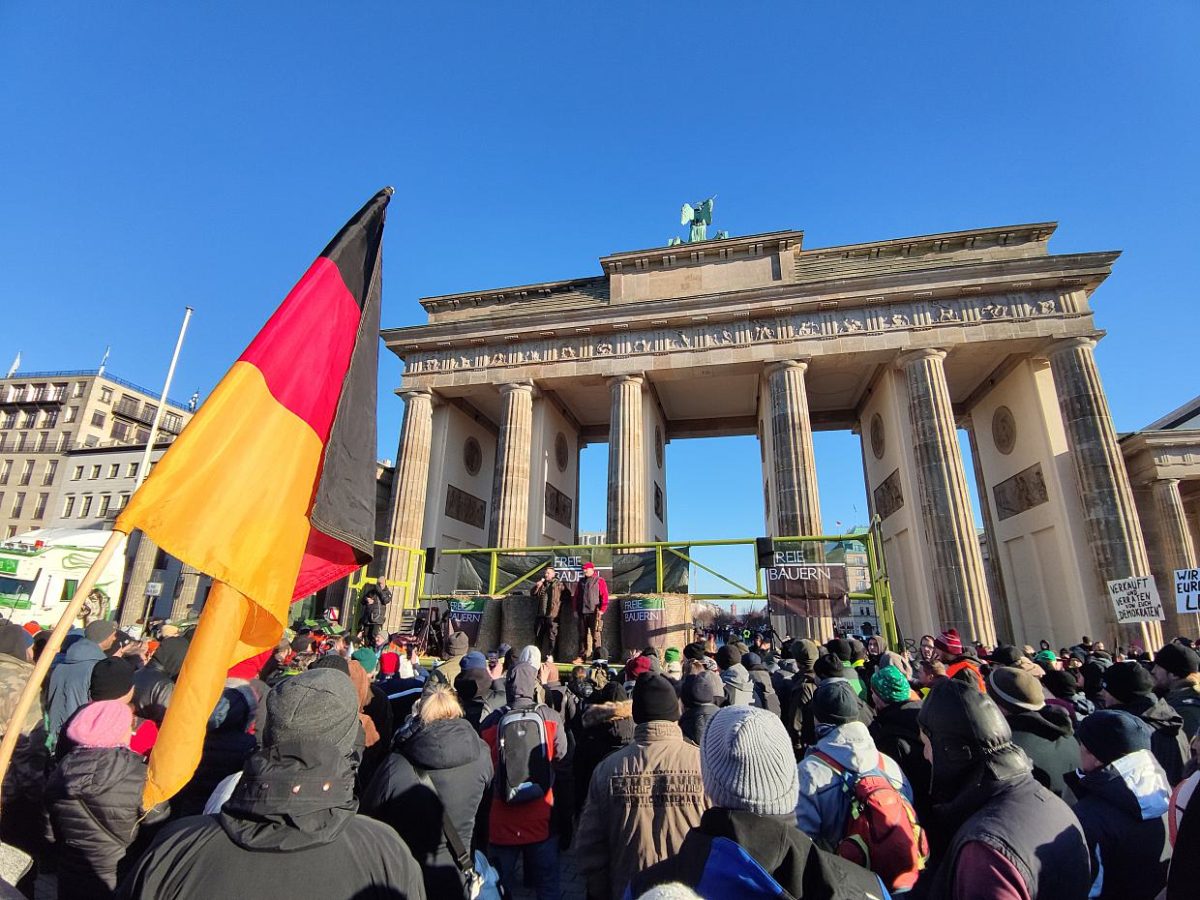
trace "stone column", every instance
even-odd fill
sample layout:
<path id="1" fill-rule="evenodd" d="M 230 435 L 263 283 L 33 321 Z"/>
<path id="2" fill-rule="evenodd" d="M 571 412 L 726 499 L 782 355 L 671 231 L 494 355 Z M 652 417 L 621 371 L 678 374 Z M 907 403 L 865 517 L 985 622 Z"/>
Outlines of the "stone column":
<path id="1" fill-rule="evenodd" d="M 977 493 L 981 507 L 985 541 L 988 552 L 988 558 L 985 564 L 985 575 L 992 604 L 993 620 L 996 626 L 999 640 L 1015 642 L 1016 637 L 1003 578 L 995 529 L 991 513 L 989 489 L 984 473 L 975 429 L 973 425 L 967 429 Z"/>
<path id="2" fill-rule="evenodd" d="M 949 393 L 943 365 L 945 350 L 928 348 L 905 354 L 898 361 L 907 378 L 910 418 L 923 525 L 932 568 L 932 578 L 941 628 L 955 627 L 965 642 L 975 640 L 994 647 L 996 635 Z"/>
<path id="3" fill-rule="evenodd" d="M 388 543 L 408 548 L 418 548 L 422 539 L 429 476 L 432 434 L 432 392 L 424 388 L 413 388 L 400 391 L 406 406 L 400 435 L 393 483 L 392 514 Z M 406 580 L 412 566 L 410 552 L 389 549 L 385 566 L 382 570 L 390 581 L 398 584 Z M 386 630 L 399 628 L 405 601 L 411 601 L 406 590 L 397 588 L 387 609 Z M 357 628 L 358 621 L 346 623 L 348 628 Z"/>
<path id="4" fill-rule="evenodd" d="M 771 506 L 774 536 L 820 535 L 822 531 L 816 468 L 806 388 L 807 360 L 790 360 L 769 364 L 765 371 L 767 382 L 772 439 L 771 472 L 774 489 Z M 788 623 L 793 636 L 823 641 L 833 637 L 833 621 L 831 615 L 819 615 Z M 814 562 L 823 559 L 822 547 L 814 543 L 807 543 L 800 546 Z"/>
<path id="5" fill-rule="evenodd" d="M 1104 582 L 1151 573 L 1131 488 L 1094 358 L 1095 338 L 1077 337 L 1058 342 L 1050 349 L 1049 358 L 1063 422 L 1073 461 L 1088 538 L 1101 582 L 1093 587 L 1097 612 L 1123 644 L 1136 639 L 1152 652 L 1161 645 L 1161 625 L 1155 622 L 1118 626 Z"/>
<path id="6" fill-rule="evenodd" d="M 646 458 L 643 431 L 643 393 L 644 375 L 618 375 L 609 379 L 611 398 L 608 486 L 607 540 L 611 543 L 629 543 L 646 540 Z"/>
<path id="7" fill-rule="evenodd" d="M 172 620 L 186 618 L 196 600 L 201 574 L 193 567 L 183 564 L 179 575 L 180 583 L 180 589 L 173 603 L 171 614 Z"/>
<path id="8" fill-rule="evenodd" d="M 533 385 L 529 382 L 514 382 L 500 385 L 502 409 L 494 478 L 492 510 L 489 538 L 493 547 L 527 547 L 530 497 L 530 481 Z"/>
<path id="9" fill-rule="evenodd" d="M 124 628 L 142 622 L 148 610 L 152 610 L 158 598 L 147 600 L 146 588 L 151 579 L 158 548 L 144 533 L 139 531 L 137 545 L 130 568 L 130 576 L 126 584 L 125 596 L 118 619 L 119 627 Z"/>
<path id="10" fill-rule="evenodd" d="M 1200 616 L 1193 614 L 1180 614 L 1175 611 L 1174 598 L 1174 569 L 1195 568 L 1197 559 L 1179 487 L 1179 479 L 1165 478 L 1152 481 L 1151 490 L 1155 514 L 1156 558 L 1159 568 L 1157 584 L 1167 618 L 1168 639 L 1180 635 L 1194 638 L 1200 635 Z"/>

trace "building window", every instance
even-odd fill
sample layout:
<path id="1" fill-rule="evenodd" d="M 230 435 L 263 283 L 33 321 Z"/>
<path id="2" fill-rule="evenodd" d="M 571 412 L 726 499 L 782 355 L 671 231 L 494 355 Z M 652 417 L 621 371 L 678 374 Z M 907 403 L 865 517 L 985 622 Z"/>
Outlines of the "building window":
<path id="1" fill-rule="evenodd" d="M 72 398 L 79 398 L 83 396 L 85 386 L 85 382 L 76 382 L 72 384 Z"/>
<path id="2" fill-rule="evenodd" d="M 0 484 L 7 484 L 10 476 L 13 461 L 9 459 L 0 463 Z"/>
<path id="3" fill-rule="evenodd" d="M 91 419 L 91 425 L 94 427 L 101 428 L 105 425 L 106 416 L 104 412 L 99 410 L 95 410 Z"/>
<path id="4" fill-rule="evenodd" d="M 46 452 L 49 446 L 50 434 L 49 432 L 40 432 L 37 447 L 37 452 Z"/>
<path id="5" fill-rule="evenodd" d="M 83 478 L 83 466 L 75 466 L 71 478 L 72 481 L 77 481 Z"/>
<path id="6" fill-rule="evenodd" d="M 102 387 L 100 391 L 100 396 L 99 401 L 106 404 L 111 403 L 113 395 L 112 389 L 108 387 Z"/>
<path id="7" fill-rule="evenodd" d="M 66 416 L 64 421 L 68 424 L 75 422 L 78 416 L 79 407 L 73 406 L 67 408 Z"/>
<path id="8" fill-rule="evenodd" d="M 68 386 L 68 383 L 54 383 L 52 394 L 50 399 L 54 401 L 61 401 L 66 398 Z"/>
<path id="9" fill-rule="evenodd" d="M 7 530 L 6 537 L 11 538 L 17 534 L 18 526 L 14 525 L 10 525 Z"/>
<path id="10" fill-rule="evenodd" d="M 118 419 L 114 419 L 111 426 L 110 434 L 112 438 L 119 441 L 123 441 L 127 440 L 129 432 L 129 424 Z"/>
<path id="11" fill-rule="evenodd" d="M 71 448 L 72 432 L 63 432 L 59 437 L 57 448 L 57 452 L 65 452 Z"/>
<path id="12" fill-rule="evenodd" d="M 4 415 L 0 428 L 9 429 L 16 427 L 16 412 L 6 412 Z"/>
<path id="13" fill-rule="evenodd" d="M 42 428 L 53 428 L 57 426 L 59 415 L 59 411 L 57 409 L 44 411 L 42 415 Z"/>
<path id="14" fill-rule="evenodd" d="M 24 452 L 30 445 L 27 432 L 18 432 L 18 439 L 16 448 L 17 452 Z"/>
<path id="15" fill-rule="evenodd" d="M 99 478 L 102 469 L 102 465 L 96 464 L 91 466 L 89 477 L 89 480 L 95 480 Z"/>
<path id="16" fill-rule="evenodd" d="M 182 424 L 182 419 L 180 415 L 173 413 L 166 413 L 163 419 L 163 428 L 173 433 L 177 433 L 181 430 Z"/>
<path id="17" fill-rule="evenodd" d="M 135 462 L 127 463 L 126 476 L 129 478 L 136 478 L 138 474 L 139 464 Z"/>
<path id="18" fill-rule="evenodd" d="M 44 518 L 45 513 L 49 497 L 49 493 L 39 493 L 33 513 L 33 519 L 40 520 Z"/>
<path id="19" fill-rule="evenodd" d="M 75 503 L 75 495 L 67 495 L 64 501 L 63 512 L 62 514 L 63 518 L 70 518 L 73 512 Z"/>
<path id="20" fill-rule="evenodd" d="M 97 515 L 102 518 L 108 514 L 111 503 L 111 495 L 105 494 L 100 496 L 100 503 Z"/>
<path id="21" fill-rule="evenodd" d="M 108 473 L 107 477 L 111 479 L 119 477 L 120 463 L 114 463 L 110 464 Z"/>
<path id="22" fill-rule="evenodd" d="M 49 485 L 53 484 L 58 464 L 58 460 L 51 460 L 47 462 L 46 469 L 42 481 L 42 485 Z"/>
<path id="23" fill-rule="evenodd" d="M 93 498 L 91 495 L 84 495 L 82 501 L 80 512 L 80 518 L 86 518 L 90 516 Z"/>
<path id="24" fill-rule="evenodd" d="M 124 509 L 128 504 L 130 497 L 130 493 L 123 492 L 119 494 L 118 501 L 118 509 Z"/>
<path id="25" fill-rule="evenodd" d="M 35 460 L 29 459 L 31 460 L 26 460 L 22 468 L 19 484 L 23 486 L 29 484 L 32 478 L 32 475 L 35 464 Z"/>
<path id="26" fill-rule="evenodd" d="M 35 427 L 37 415 L 35 411 L 30 411 L 28 410 L 23 413 L 21 427 L 27 428 L 31 428 Z"/>
<path id="27" fill-rule="evenodd" d="M 149 441 L 150 434 L 149 429 L 143 428 L 138 428 L 136 432 L 136 439 L 138 443 L 144 444 Z"/>
<path id="28" fill-rule="evenodd" d="M 88 435 L 84 440 L 84 446 L 89 448 L 98 446 L 99 440 L 98 436 L 92 435 Z"/>
<path id="29" fill-rule="evenodd" d="M 153 565 L 153 569 L 160 570 L 165 570 L 167 567 L 169 557 L 163 549 L 158 548 L 156 552 L 155 559 Z"/>
<path id="30" fill-rule="evenodd" d="M 15 494 L 11 514 L 12 518 L 19 518 L 22 516 L 25 497 L 26 496 L 24 492 L 19 492 Z"/>

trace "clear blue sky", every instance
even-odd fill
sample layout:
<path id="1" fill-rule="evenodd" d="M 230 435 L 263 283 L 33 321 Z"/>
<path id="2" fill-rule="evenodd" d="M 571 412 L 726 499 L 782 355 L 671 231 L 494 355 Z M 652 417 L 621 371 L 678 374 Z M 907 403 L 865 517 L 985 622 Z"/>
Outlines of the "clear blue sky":
<path id="1" fill-rule="evenodd" d="M 0 6 L 0 366 L 21 349 L 26 370 L 94 366 L 109 343 L 113 373 L 158 386 L 185 303 L 197 309 L 173 394 L 207 393 L 342 221 L 382 184 L 396 185 L 385 249 L 384 325 L 422 322 L 418 296 L 598 273 L 597 256 L 663 242 L 677 227 L 679 203 L 717 193 L 717 225 L 736 234 L 800 227 L 809 247 L 1009 223 L 1058 220 L 1053 251 L 1124 249 L 1113 276 L 1095 297 L 1099 325 L 1110 332 L 1098 355 L 1118 429 L 1138 428 L 1196 394 L 1197 177 L 1200 8 L 1194 3 L 835 4 L 622 4 L 286 3 L 108 4 L 64 2 Z M 752 439 L 675 442 L 668 451 L 672 537 L 748 536 L 762 531 L 759 455 Z M 845 433 L 817 436 L 824 521 L 860 521 L 866 516 L 857 439 Z M 398 360 L 382 355 L 379 456 L 394 457 L 400 414 Z M 585 450 L 583 527 L 603 528 L 605 447 Z"/>

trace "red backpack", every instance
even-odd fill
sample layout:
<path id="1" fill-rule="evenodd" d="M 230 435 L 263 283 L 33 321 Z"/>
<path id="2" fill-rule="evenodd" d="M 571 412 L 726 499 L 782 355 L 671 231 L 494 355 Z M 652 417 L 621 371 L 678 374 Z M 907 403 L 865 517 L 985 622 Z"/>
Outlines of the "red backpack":
<path id="1" fill-rule="evenodd" d="M 840 856 L 870 870 L 880 877 L 889 890 L 906 891 L 914 886 L 929 857 L 928 837 L 918 822 L 911 803 L 898 791 L 884 773 L 884 758 L 881 753 L 877 770 L 861 773 L 849 772 L 830 756 L 815 750 L 814 755 L 842 778 L 845 791 L 850 794 L 850 806 L 844 835 L 834 850 Z"/>

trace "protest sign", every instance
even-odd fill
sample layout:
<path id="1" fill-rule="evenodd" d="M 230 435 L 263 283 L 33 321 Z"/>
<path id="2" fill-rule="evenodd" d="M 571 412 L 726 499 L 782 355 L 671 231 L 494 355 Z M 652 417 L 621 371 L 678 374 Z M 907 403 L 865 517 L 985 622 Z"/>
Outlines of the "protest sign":
<path id="1" fill-rule="evenodd" d="M 790 552 L 774 552 L 774 564 L 765 570 L 767 584 L 768 610 L 771 615 L 790 615 L 806 617 L 825 616 L 848 616 L 850 612 L 847 570 L 844 564 L 789 561 Z"/>
<path id="2" fill-rule="evenodd" d="M 1162 604 L 1153 578 L 1149 576 L 1136 576 L 1107 582 L 1107 588 L 1114 606 L 1118 623 L 1123 624 L 1165 620 Z"/>
<path id="3" fill-rule="evenodd" d="M 1177 613 L 1200 613 L 1200 569 L 1182 569 L 1174 571 L 1174 585 Z"/>

